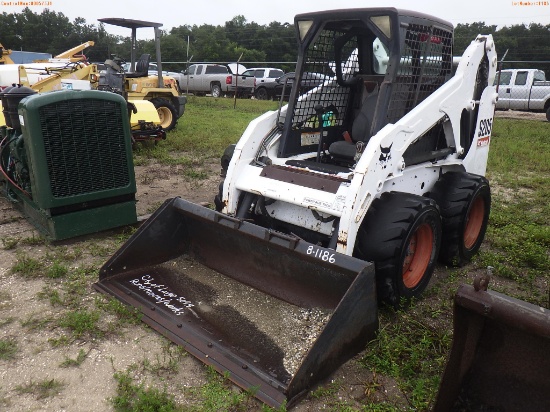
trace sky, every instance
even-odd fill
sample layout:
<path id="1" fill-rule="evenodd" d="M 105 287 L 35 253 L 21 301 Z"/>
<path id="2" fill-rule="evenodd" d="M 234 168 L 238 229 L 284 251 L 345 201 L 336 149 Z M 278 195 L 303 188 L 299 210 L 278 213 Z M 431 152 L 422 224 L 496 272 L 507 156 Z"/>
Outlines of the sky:
<path id="1" fill-rule="evenodd" d="M 447 20 L 454 24 L 463 23 L 484 22 L 489 25 L 505 26 L 535 23 L 546 25 L 550 24 L 550 0 L 521 1 L 517 0 L 419 0 L 415 2 L 404 0 L 349 0 L 342 2 L 331 0 L 263 0 L 258 1 L 206 0 L 191 1 L 185 0 L 138 1 L 110 0 L 95 0 L 90 3 L 84 3 L 73 0 L 44 0 L 40 1 L 29 1 L 29 8 L 39 14 L 47 7 L 50 11 L 61 12 L 72 21 L 79 16 L 86 19 L 87 24 L 98 24 L 97 18 L 115 17 L 158 22 L 163 24 L 162 29 L 168 31 L 173 27 L 184 25 L 200 25 L 204 24 L 221 25 L 238 15 L 243 15 L 247 21 L 265 25 L 275 21 L 281 23 L 292 23 L 295 15 L 300 13 L 341 8 L 384 7 L 388 6 L 421 12 Z M 0 12 L 19 13 L 25 7 L 17 4 L 25 2 L 20 0 L 0 0 Z M 106 31 L 112 34 L 127 36 L 131 33 L 127 29 L 106 25 Z M 138 38 L 151 38 L 153 31 L 148 29 L 138 30 Z"/>

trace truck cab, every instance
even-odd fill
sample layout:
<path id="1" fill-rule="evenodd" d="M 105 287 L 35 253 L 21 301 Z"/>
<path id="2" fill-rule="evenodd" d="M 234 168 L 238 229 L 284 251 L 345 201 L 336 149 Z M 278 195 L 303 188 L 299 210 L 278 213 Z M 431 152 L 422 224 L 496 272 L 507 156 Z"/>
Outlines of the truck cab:
<path id="1" fill-rule="evenodd" d="M 547 102 L 550 95 L 550 84 L 546 83 L 545 72 L 535 69 L 510 69 L 501 71 L 495 80 L 495 86 L 498 82 L 498 100 L 496 108 L 506 110 L 523 110 L 542 111 L 547 109 Z"/>

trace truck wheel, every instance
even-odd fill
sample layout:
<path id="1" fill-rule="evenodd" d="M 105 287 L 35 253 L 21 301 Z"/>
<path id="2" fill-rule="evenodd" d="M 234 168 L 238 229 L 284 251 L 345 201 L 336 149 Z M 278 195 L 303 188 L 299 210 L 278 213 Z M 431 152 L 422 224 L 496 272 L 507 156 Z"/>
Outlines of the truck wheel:
<path id="1" fill-rule="evenodd" d="M 165 99 L 161 98 L 156 98 L 151 100 L 156 109 L 159 116 L 160 122 L 161 127 L 166 131 L 173 130 L 177 122 L 177 112 L 173 104 L 169 101 Z"/>
<path id="2" fill-rule="evenodd" d="M 549 121 L 550 123 L 550 108 L 549 106 L 546 112 L 546 116 L 548 122 Z"/>
<path id="3" fill-rule="evenodd" d="M 211 87 L 211 95 L 216 98 L 220 97 L 222 92 L 221 87 L 219 84 L 212 84 Z"/>
<path id="4" fill-rule="evenodd" d="M 400 303 L 401 298 L 408 299 L 420 296 L 430 281 L 436 262 L 439 251 L 441 239 L 441 220 L 436 202 L 431 199 L 405 193 L 389 192 L 374 201 L 359 230 L 356 248 L 356 256 L 375 263 L 378 297 L 380 301 L 396 306 Z"/>
<path id="5" fill-rule="evenodd" d="M 444 174 L 436 183 L 430 195 L 438 204 L 441 212 L 443 232 L 440 259 L 444 263 L 455 266 L 461 266 L 468 263 L 481 246 L 487 227 L 491 204 L 490 188 L 487 179 L 481 176 L 460 172 L 449 172 Z"/>
<path id="6" fill-rule="evenodd" d="M 263 87 L 256 90 L 255 95 L 256 99 L 261 100 L 268 100 L 268 95 L 267 90 Z"/>

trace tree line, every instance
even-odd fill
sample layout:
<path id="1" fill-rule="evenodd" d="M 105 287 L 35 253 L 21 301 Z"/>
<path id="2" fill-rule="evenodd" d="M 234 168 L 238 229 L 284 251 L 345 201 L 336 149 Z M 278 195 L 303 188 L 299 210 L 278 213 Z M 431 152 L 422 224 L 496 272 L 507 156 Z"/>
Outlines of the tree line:
<path id="1" fill-rule="evenodd" d="M 254 62 L 254 65 L 279 67 L 286 71 L 293 71 L 297 53 L 296 31 L 292 23 L 272 22 L 266 25 L 248 22 L 244 16 L 237 15 L 223 25 L 182 25 L 161 31 L 161 50 L 165 69 L 180 70 L 186 67 L 186 62 L 233 62 L 240 58 L 244 62 Z M 64 14 L 46 9 L 39 14 L 26 7 L 21 13 L 1 13 L 0 18 L 0 43 L 10 49 L 49 53 L 55 55 L 90 40 L 95 42 L 95 46 L 85 51 L 89 62 L 103 62 L 112 55 L 129 58 L 130 50 L 130 29 L 127 37 L 108 33 L 103 23 L 88 23 L 84 18 L 78 17 L 71 22 Z M 468 24 L 459 24 L 455 27 L 453 55 L 461 55 L 469 43 L 480 33 L 493 35 L 500 59 L 507 50 L 506 59 L 505 67 L 527 67 L 544 69 L 550 75 L 550 63 L 545 63 L 550 55 L 550 25 L 533 24 L 499 27 L 479 22 Z M 148 53 L 155 55 L 154 40 L 137 40 L 137 54 Z"/>

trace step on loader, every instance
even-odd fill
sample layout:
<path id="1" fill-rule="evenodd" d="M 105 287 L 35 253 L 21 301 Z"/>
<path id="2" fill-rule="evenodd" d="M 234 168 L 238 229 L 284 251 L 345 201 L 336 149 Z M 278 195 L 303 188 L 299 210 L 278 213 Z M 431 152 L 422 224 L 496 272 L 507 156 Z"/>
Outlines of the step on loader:
<path id="1" fill-rule="evenodd" d="M 292 405 L 302 394 L 363 348 L 378 328 L 378 303 L 397 305 L 403 300 L 419 296 L 429 283 L 438 256 L 447 263 L 463 265 L 477 252 L 484 237 L 490 209 L 490 187 L 485 175 L 496 95 L 493 83 L 498 62 L 492 37 L 479 35 L 466 50 L 453 76 L 453 28 L 450 23 L 424 14 L 390 8 L 372 8 L 308 13 L 294 17 L 299 49 L 296 77 L 278 111 L 269 112 L 252 121 L 237 144 L 226 149 L 222 162 L 224 180 L 215 199 L 216 211 L 178 198 L 167 200 L 102 268 L 96 288 L 142 310 L 146 322 L 270 406 Z M 304 93 L 299 87 L 312 75 L 321 83 Z"/>

